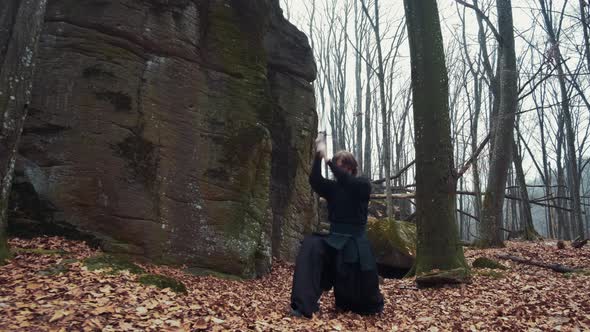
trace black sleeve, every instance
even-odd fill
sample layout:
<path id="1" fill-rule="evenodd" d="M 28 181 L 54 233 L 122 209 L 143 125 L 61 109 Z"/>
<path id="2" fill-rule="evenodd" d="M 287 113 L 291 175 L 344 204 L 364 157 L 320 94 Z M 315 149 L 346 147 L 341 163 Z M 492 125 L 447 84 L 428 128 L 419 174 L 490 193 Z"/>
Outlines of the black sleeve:
<path id="1" fill-rule="evenodd" d="M 365 178 L 361 177 L 357 177 L 350 174 L 344 170 L 337 166 L 331 161 L 327 163 L 335 177 L 338 181 L 346 186 L 351 188 L 356 193 L 358 193 L 360 200 L 370 200 L 371 189 L 371 185 L 369 180 Z"/>
<path id="2" fill-rule="evenodd" d="M 313 190 L 323 198 L 328 199 L 331 193 L 333 185 L 334 185 L 334 181 L 326 179 L 322 176 L 321 171 L 321 163 L 322 159 L 320 155 L 316 153 L 313 163 L 312 169 L 309 178 L 309 182 Z"/>

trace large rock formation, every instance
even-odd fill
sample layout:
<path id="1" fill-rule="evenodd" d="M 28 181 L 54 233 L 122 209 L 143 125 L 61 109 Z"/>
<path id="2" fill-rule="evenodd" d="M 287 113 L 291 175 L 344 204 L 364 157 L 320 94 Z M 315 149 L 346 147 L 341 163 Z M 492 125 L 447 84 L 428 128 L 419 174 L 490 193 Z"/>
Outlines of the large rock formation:
<path id="1" fill-rule="evenodd" d="M 48 3 L 45 27 L 41 39 L 38 67 L 30 116 L 25 126 L 20 151 L 24 174 L 38 174 L 29 179 L 34 190 L 53 206 L 55 211 L 40 218 L 47 221 L 73 224 L 78 230 L 95 235 L 107 250 L 143 256 L 159 262 L 207 268 L 248 277 L 262 274 L 269 269 L 272 254 L 284 258 L 292 258 L 298 246 L 301 233 L 315 223 L 312 197 L 306 181 L 317 123 L 311 82 L 315 77 L 315 65 L 305 36 L 283 18 L 277 0 L 53 0 Z"/>

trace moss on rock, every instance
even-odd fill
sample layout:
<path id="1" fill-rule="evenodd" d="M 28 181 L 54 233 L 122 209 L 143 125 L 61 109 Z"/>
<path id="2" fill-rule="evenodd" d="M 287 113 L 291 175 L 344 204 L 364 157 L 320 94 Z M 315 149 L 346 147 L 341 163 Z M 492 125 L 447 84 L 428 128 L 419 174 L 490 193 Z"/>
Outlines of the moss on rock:
<path id="1" fill-rule="evenodd" d="M 506 270 L 509 269 L 505 266 L 491 259 L 484 257 L 478 257 L 471 265 L 475 268 L 482 268 L 497 269 Z"/>
<path id="2" fill-rule="evenodd" d="M 410 268 L 413 264 L 416 254 L 416 228 L 415 224 L 409 222 L 393 220 L 369 218 L 368 223 L 368 237 L 371 243 L 372 249 L 379 264 L 396 267 Z"/>
<path id="3" fill-rule="evenodd" d="M 107 270 L 111 273 L 116 273 L 127 269 L 130 273 L 136 274 L 140 274 L 145 272 L 142 268 L 128 260 L 122 257 L 115 256 L 104 254 L 101 255 L 90 257 L 84 260 L 83 263 L 90 271 L 99 270 Z"/>
<path id="4" fill-rule="evenodd" d="M 187 292 L 186 286 L 181 282 L 173 278 L 161 275 L 153 274 L 144 274 L 138 278 L 138 282 L 145 285 L 152 285 L 157 287 L 161 289 L 169 288 L 173 291 L 177 293 L 181 293 L 186 294 Z"/>
<path id="5" fill-rule="evenodd" d="M 471 274 L 469 269 L 463 268 L 455 268 L 457 269 L 443 270 L 433 270 L 429 272 L 420 274 L 416 278 L 416 283 L 421 287 L 430 287 L 442 285 L 447 284 L 453 284 L 466 283 L 471 280 Z"/>

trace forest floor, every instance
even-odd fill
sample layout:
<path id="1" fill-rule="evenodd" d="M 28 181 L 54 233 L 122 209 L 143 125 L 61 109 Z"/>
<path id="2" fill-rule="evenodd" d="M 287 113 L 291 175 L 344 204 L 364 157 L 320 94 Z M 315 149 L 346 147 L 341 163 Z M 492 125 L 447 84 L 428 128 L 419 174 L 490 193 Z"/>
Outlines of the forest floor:
<path id="1" fill-rule="evenodd" d="M 100 269 L 100 259 L 89 265 L 88 257 L 103 257 L 99 251 L 89 248 L 83 243 L 54 238 L 38 238 L 33 240 L 11 239 L 10 244 L 15 252 L 14 258 L 0 270 L 0 331 L 197 331 L 201 330 L 324 331 L 396 331 L 400 330 L 433 331 L 454 330 L 458 331 L 517 330 L 537 331 L 541 330 L 590 331 L 590 276 L 582 273 L 564 274 L 500 259 L 509 270 L 473 269 L 473 283 L 435 289 L 416 289 L 414 279 L 385 280 L 381 286 L 385 299 L 385 311 L 378 316 L 364 317 L 349 313 L 337 313 L 333 307 L 333 296 L 330 292 L 322 298 L 321 311 L 311 319 L 290 317 L 288 308 L 293 267 L 285 263 L 275 263 L 272 273 L 260 279 L 241 281 L 185 274 L 182 269 L 140 264 L 144 271 L 131 266 L 132 272 Z M 566 245 L 566 249 L 558 250 L 554 241 L 530 243 L 509 241 L 504 249 L 485 250 L 465 249 L 468 262 L 483 256 L 493 258 L 500 253 L 551 263 L 558 263 L 574 267 L 590 268 L 590 245 L 578 250 Z M 162 289 L 137 282 L 148 280 L 146 273 L 165 275 L 180 281 L 186 286 L 186 293 L 182 293 L 182 287 Z"/>

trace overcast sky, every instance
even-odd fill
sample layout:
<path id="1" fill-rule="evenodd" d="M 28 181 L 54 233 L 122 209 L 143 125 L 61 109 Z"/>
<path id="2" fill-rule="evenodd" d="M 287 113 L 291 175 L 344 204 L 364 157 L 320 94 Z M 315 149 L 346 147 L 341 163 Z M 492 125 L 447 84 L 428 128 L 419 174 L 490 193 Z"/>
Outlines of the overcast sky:
<path id="1" fill-rule="evenodd" d="M 517 51 L 517 57 L 525 56 L 527 62 L 530 56 L 523 50 L 529 46 L 525 40 L 533 40 L 541 53 L 547 48 L 546 39 L 542 24 L 538 1 L 512 0 L 515 31 L 515 39 Z M 438 1 L 443 36 L 446 45 L 461 36 L 461 25 L 455 1 L 451 0 Z M 285 10 L 285 16 L 302 31 L 307 33 L 309 16 L 306 9 L 312 2 L 312 0 L 280 0 L 284 7 L 287 3 L 290 10 Z M 581 44 L 581 36 L 571 36 L 571 26 L 577 22 L 566 17 L 563 26 L 564 32 L 560 46 L 564 58 L 575 58 L 570 62 L 574 68 L 579 57 L 574 47 Z M 395 26 L 404 16 L 403 0 L 380 0 L 382 25 Z M 478 51 L 477 40 L 478 28 L 474 13 L 471 9 L 466 9 L 466 27 L 468 43 L 473 46 L 470 52 L 473 56 Z M 406 42 L 396 63 L 396 70 L 400 72 L 398 83 L 400 87 L 409 82 L 409 52 Z M 521 82 L 525 81 L 536 71 L 534 66 L 527 65 L 519 68 Z M 495 0 L 480 0 L 480 6 L 490 8 L 492 22 L 496 24 L 495 11 Z M 536 121 L 529 121 L 525 117 L 535 117 L 534 111 L 524 115 L 521 120 L 522 128 L 530 125 L 529 131 L 534 133 Z M 567 12 L 572 15 L 578 15 L 579 2 L 570 0 L 567 5 Z M 353 68 L 354 62 L 352 58 L 348 61 L 349 71 L 349 87 L 353 87 Z M 521 102 L 522 109 L 530 109 L 535 107 L 530 98 Z M 565 0 L 553 0 L 554 11 L 560 11 Z M 525 158 L 524 162 L 531 174 L 536 173 L 530 160 Z M 331 0 L 315 0 L 319 12 L 326 2 Z M 458 83 L 454 77 L 449 77 L 449 82 L 451 86 Z M 320 124 L 320 130 L 329 126 L 325 122 Z M 483 125 L 480 130 L 480 135 L 486 135 Z M 348 107 L 350 114 L 353 114 L 351 102 Z M 322 15 L 316 14 L 316 20 L 322 20 Z M 343 4 L 346 0 L 338 0 L 339 5 Z M 493 40 L 489 38 L 489 45 L 493 45 Z M 450 51 L 454 51 L 446 49 L 448 60 Z M 538 23 L 533 25 L 535 18 Z M 541 61 L 539 56 L 536 61 Z M 559 112 L 556 108 L 553 112 Z M 584 126 L 588 125 L 586 120 Z M 536 151 L 540 150 L 538 145 Z"/>

